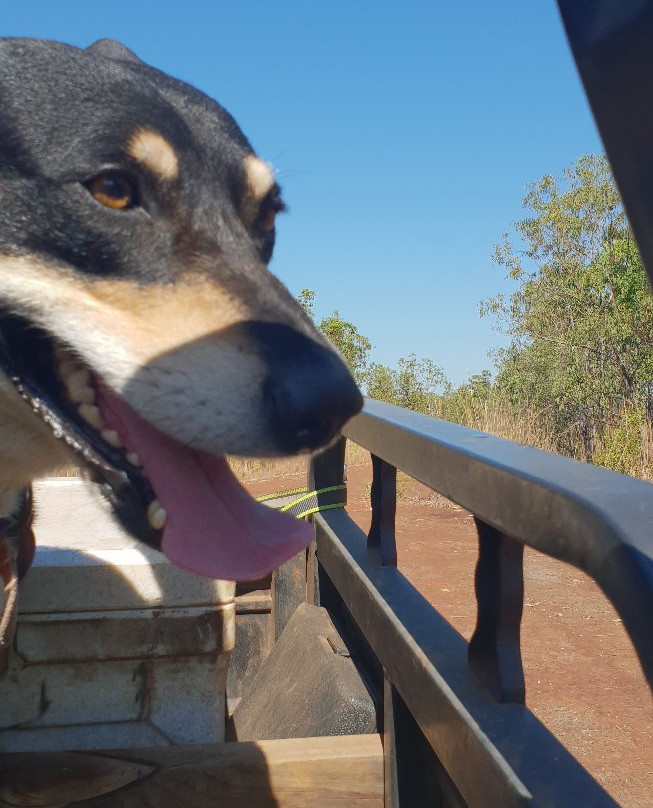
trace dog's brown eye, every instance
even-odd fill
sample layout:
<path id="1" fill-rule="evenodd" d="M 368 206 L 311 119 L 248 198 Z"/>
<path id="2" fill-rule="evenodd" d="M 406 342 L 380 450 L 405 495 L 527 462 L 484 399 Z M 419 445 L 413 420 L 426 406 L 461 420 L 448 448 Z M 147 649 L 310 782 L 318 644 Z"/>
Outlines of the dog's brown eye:
<path id="1" fill-rule="evenodd" d="M 271 232 L 275 227 L 277 213 L 284 211 L 286 207 L 280 196 L 279 188 L 275 188 L 262 203 L 256 221 L 256 228 L 262 232 Z"/>
<path id="2" fill-rule="evenodd" d="M 103 205 L 109 208 L 117 210 L 124 210 L 134 207 L 137 203 L 137 193 L 134 184 L 130 178 L 118 172 L 113 171 L 100 174 L 88 181 L 86 187 L 94 198 Z"/>
<path id="3" fill-rule="evenodd" d="M 262 210 L 257 221 L 258 229 L 264 232 L 269 232 L 273 230 L 275 226 L 276 216 L 277 211 L 272 208 Z"/>

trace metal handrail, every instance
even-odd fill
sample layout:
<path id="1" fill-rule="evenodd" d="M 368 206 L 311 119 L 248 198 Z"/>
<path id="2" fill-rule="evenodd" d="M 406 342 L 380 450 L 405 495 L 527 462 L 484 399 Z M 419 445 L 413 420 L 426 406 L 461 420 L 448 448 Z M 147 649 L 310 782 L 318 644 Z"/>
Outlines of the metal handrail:
<path id="1" fill-rule="evenodd" d="M 344 436 L 372 452 L 372 520 L 368 540 L 344 510 L 315 515 L 316 541 L 313 556 L 309 553 L 308 597 L 339 615 L 352 627 L 352 641 L 369 663 L 366 669 L 379 693 L 378 670 L 381 665 L 386 790 L 392 806 L 430 804 L 434 781 L 452 805 L 575 808 L 579 805 L 614 808 L 618 805 L 526 707 L 520 644 L 520 624 L 523 606 L 523 548 L 525 544 L 579 567 L 596 580 L 619 612 L 650 682 L 653 677 L 653 537 L 653 485 L 615 473 L 369 399 L 363 411 L 345 426 Z M 475 517 L 480 539 L 475 579 L 478 622 L 469 645 L 397 569 L 394 529 L 397 468 L 468 509 Z M 342 483 L 345 440 L 311 461 L 308 484 L 312 488 Z M 420 737 L 431 750 L 414 760 Z M 424 795 L 415 801 L 416 789 Z"/>
<path id="2" fill-rule="evenodd" d="M 592 577 L 616 608 L 634 644 L 649 683 L 653 684 L 653 484 L 637 479 L 377 401 L 367 399 L 364 410 L 344 427 L 345 436 L 473 513 L 477 519 L 518 542 L 576 566 Z"/>

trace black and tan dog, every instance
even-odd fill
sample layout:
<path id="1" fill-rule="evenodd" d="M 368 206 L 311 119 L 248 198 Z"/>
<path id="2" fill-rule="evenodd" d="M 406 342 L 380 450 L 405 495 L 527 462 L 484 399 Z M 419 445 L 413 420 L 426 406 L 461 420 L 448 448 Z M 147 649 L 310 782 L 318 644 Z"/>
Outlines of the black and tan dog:
<path id="1" fill-rule="evenodd" d="M 0 529 L 13 539 L 14 560 L 0 557 L 0 567 L 27 567 L 30 549 L 25 537 L 29 505 L 24 493 L 31 481 L 73 459 L 103 486 L 124 526 L 137 537 L 166 553 L 174 563 L 202 575 L 231 579 L 254 578 L 276 566 L 307 542 L 304 526 L 254 503 L 232 477 L 223 455 L 285 455 L 314 450 L 330 442 L 363 401 L 347 369 L 267 267 L 275 242 L 275 216 L 284 207 L 272 171 L 255 153 L 231 116 L 210 98 L 148 66 L 120 44 L 103 40 L 85 50 L 40 40 L 0 39 Z"/>

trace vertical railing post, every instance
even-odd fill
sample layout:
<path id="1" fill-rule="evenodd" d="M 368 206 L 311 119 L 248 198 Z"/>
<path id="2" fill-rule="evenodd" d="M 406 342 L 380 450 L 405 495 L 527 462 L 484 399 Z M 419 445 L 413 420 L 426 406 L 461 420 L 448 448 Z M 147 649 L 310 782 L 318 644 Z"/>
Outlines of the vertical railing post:
<path id="1" fill-rule="evenodd" d="M 396 512 L 396 477 L 397 471 L 395 467 L 373 454 L 372 457 L 373 476 L 370 496 L 372 512 L 371 524 L 368 536 L 368 547 L 380 547 L 381 553 L 381 563 L 385 566 L 397 566 L 397 558 L 395 522 Z"/>
<path id="2" fill-rule="evenodd" d="M 468 649 L 468 658 L 470 665 L 484 685 L 502 702 L 525 703 L 525 688 L 520 643 L 520 627 L 523 608 L 524 581 L 523 576 L 523 544 L 511 539 L 479 519 L 475 519 L 479 538 L 479 553 L 475 577 L 475 587 L 477 602 L 477 624 Z"/>
<path id="3" fill-rule="evenodd" d="M 346 440 L 343 436 L 333 446 L 311 458 L 308 469 L 308 478 L 307 483 L 309 491 L 318 490 L 332 486 L 344 484 L 344 469 Z M 307 558 L 306 577 L 307 583 L 307 601 L 315 605 L 321 605 L 319 578 L 319 566 L 316 549 L 315 538 L 307 550 Z M 342 493 L 342 501 L 346 502 L 346 489 Z"/>

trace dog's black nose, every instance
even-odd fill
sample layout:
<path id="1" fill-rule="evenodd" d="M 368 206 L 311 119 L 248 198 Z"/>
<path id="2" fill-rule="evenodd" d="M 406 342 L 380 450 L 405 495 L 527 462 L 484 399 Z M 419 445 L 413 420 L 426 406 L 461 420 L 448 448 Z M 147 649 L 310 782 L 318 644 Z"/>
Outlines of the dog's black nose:
<path id="1" fill-rule="evenodd" d="M 255 323 L 254 330 L 259 341 L 265 346 L 263 350 L 269 369 L 264 386 L 264 397 L 269 409 L 270 424 L 281 451 L 289 453 L 317 449 L 335 437 L 344 423 L 362 408 L 363 398 L 347 367 L 334 352 L 285 325 L 270 323 Z"/>

